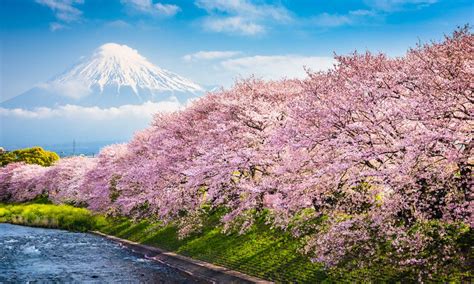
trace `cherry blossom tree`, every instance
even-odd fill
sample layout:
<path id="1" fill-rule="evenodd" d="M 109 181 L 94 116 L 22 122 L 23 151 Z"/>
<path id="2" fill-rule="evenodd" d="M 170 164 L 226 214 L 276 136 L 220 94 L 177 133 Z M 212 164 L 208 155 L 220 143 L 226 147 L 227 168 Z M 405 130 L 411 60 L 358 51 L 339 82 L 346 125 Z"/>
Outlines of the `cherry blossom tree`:
<path id="1" fill-rule="evenodd" d="M 347 259 L 358 254 L 374 255 L 388 244 L 398 257 L 387 258 L 400 268 L 409 264 L 421 273 L 436 273 L 446 269 L 446 264 L 463 257 L 453 243 L 444 242 L 440 252 L 428 251 L 434 238 L 430 228 L 438 221 L 445 221 L 446 227 L 440 226 L 437 235 L 440 239 L 447 227 L 462 222 L 472 225 L 472 119 L 473 107 L 472 84 L 469 78 L 473 78 L 473 37 L 465 30 L 456 33 L 440 44 L 425 45 L 412 50 L 403 58 L 390 59 L 383 55 L 357 54 L 337 58 L 339 63 L 335 70 L 325 73 L 311 74 L 305 99 L 295 102 L 290 108 L 288 123 L 278 132 L 275 144 L 286 158 L 276 178 L 282 186 L 278 190 L 283 199 L 278 221 L 284 226 L 291 222 L 293 215 L 308 209 L 313 209 L 312 216 L 325 216 L 324 229 L 311 236 L 306 249 L 310 253 L 312 249 L 317 259 L 331 266 L 339 264 L 347 265 Z M 367 258 L 367 265 L 371 265 L 374 258 Z M 365 263 L 358 259 L 357 266 Z"/>
<path id="2" fill-rule="evenodd" d="M 48 169 L 49 168 L 34 164 L 16 163 L 12 163 L 4 167 L 0 168 L 0 201 L 19 202 L 23 202 L 31 200 L 40 195 L 45 193 L 43 188 L 37 184 L 43 178 Z"/>
<path id="3" fill-rule="evenodd" d="M 0 201 L 27 201 L 46 191 L 54 202 L 87 205 L 95 211 L 141 218 L 156 218 L 164 223 L 173 222 L 178 225 L 182 236 L 201 228 L 203 220 L 216 211 L 225 212 L 221 220 L 225 230 L 238 230 L 242 232 L 251 227 L 257 217 L 265 216 L 270 224 L 287 230 L 304 242 L 303 252 L 314 260 L 325 264 L 331 271 L 373 268 L 383 274 L 394 272 L 423 280 L 431 279 L 458 269 L 467 269 L 469 253 L 461 240 L 471 233 L 474 222 L 473 179 L 474 55 L 474 36 L 464 27 L 442 42 L 420 45 L 398 58 L 390 58 L 383 54 L 359 53 L 336 57 L 338 63 L 327 72 L 309 72 L 306 80 L 263 81 L 253 78 L 239 81 L 230 89 L 207 94 L 182 111 L 156 115 L 150 127 L 137 133 L 129 143 L 106 146 L 97 158 L 75 157 L 61 159 L 50 168 L 14 163 L 0 169 Z"/>
<path id="4" fill-rule="evenodd" d="M 48 193 L 49 199 L 55 203 L 63 203 L 72 204 L 78 206 L 86 206 L 88 198 L 84 190 L 84 179 L 86 174 L 93 169 L 96 163 L 96 159 L 94 158 L 79 156 L 74 156 L 61 159 L 48 169 L 38 182 L 38 186 L 42 188 Z"/>
<path id="5" fill-rule="evenodd" d="M 86 195 L 85 198 L 90 209 L 100 212 L 114 212 L 117 210 L 113 205 L 120 193 L 117 188 L 116 184 L 127 165 L 125 160 L 128 154 L 128 146 L 125 144 L 115 144 L 107 146 L 102 149 L 96 159 L 95 163 L 92 163 L 88 169 L 84 174 L 83 179 L 84 179 L 81 191 Z"/>

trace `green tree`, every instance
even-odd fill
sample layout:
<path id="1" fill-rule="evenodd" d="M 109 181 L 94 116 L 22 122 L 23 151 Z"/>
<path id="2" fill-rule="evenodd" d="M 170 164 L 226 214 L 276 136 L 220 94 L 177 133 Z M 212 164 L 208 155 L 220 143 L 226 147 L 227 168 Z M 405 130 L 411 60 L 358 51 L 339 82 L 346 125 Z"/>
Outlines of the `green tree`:
<path id="1" fill-rule="evenodd" d="M 43 166 L 51 166 L 55 161 L 59 160 L 59 156 L 55 152 L 47 151 L 40 147 L 33 147 L 31 148 L 20 149 L 8 152 L 0 152 L 0 166 L 5 166 L 10 163 L 17 162 L 24 162 L 30 164 L 37 164 Z"/>

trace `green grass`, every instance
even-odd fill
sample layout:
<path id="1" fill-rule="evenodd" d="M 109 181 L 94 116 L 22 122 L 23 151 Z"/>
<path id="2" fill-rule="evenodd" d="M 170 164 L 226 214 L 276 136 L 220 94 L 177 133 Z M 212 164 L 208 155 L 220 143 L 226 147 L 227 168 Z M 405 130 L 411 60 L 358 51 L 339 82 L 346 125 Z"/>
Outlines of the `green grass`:
<path id="1" fill-rule="evenodd" d="M 82 232 L 90 230 L 96 227 L 96 219 L 92 213 L 86 209 L 81 208 L 77 208 L 67 205 L 35 204 L 31 204 L 17 205 L 13 204 L 11 205 L 0 205 L 0 222 L 48 228 L 58 228 L 73 231 L 80 231 Z"/>
<path id="2" fill-rule="evenodd" d="M 261 222 L 257 224 L 247 233 L 240 235 L 235 233 L 228 235 L 221 233 L 221 228 L 207 224 L 202 232 L 179 240 L 176 227 L 172 226 L 163 227 L 156 223 L 145 221 L 135 223 L 125 219 L 117 219 L 99 228 L 102 232 L 148 245 L 155 246 L 194 258 L 220 265 L 252 275 L 279 282 L 317 283 L 327 279 L 327 276 L 320 265 L 311 263 L 308 258 L 297 252 L 301 244 L 284 232 L 272 229 Z"/>
<path id="3" fill-rule="evenodd" d="M 321 266 L 310 262 L 308 258 L 298 252 L 301 246 L 300 242 L 294 239 L 287 233 L 270 227 L 259 221 L 246 234 L 223 234 L 217 220 L 217 216 L 212 216 L 207 220 L 201 233 L 195 234 L 183 239 L 178 238 L 177 227 L 173 225 L 162 226 L 158 223 L 145 220 L 134 222 L 126 218 L 106 218 L 102 216 L 93 214 L 88 210 L 67 205 L 37 204 L 0 205 L 0 222 L 52 228 L 58 228 L 76 231 L 98 230 L 104 233 L 140 243 L 157 247 L 233 269 L 251 275 L 278 282 L 315 283 L 329 280 Z"/>

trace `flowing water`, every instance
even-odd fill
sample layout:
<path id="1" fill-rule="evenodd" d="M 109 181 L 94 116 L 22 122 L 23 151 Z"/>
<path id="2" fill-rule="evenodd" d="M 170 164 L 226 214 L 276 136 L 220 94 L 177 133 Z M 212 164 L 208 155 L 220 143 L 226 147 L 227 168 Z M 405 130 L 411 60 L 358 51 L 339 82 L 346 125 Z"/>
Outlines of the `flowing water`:
<path id="1" fill-rule="evenodd" d="M 26 227 L 0 223 L 0 283 L 21 282 L 21 283 L 32 282 L 40 283 L 49 282 L 123 283 L 198 283 L 189 276 L 167 266 L 145 258 L 118 244 L 100 237 L 84 233 L 74 233 L 61 230 L 47 229 Z"/>

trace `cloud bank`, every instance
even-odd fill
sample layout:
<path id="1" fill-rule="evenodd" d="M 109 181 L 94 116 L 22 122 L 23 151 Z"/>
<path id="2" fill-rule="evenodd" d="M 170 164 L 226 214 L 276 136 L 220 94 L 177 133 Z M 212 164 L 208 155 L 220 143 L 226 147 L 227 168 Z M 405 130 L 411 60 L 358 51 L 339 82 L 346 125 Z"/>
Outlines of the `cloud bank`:
<path id="1" fill-rule="evenodd" d="M 266 79 L 270 79 L 274 80 L 284 78 L 303 78 L 307 76 L 305 68 L 315 71 L 322 71 L 327 70 L 333 67 L 335 63 L 334 58 L 330 57 L 305 56 L 293 55 L 289 55 L 267 56 L 258 55 L 256 56 L 244 57 L 226 60 L 221 62 L 220 64 L 222 68 L 228 71 L 241 76 L 246 77 L 253 75 Z"/>
<path id="2" fill-rule="evenodd" d="M 0 145 L 7 146 L 13 148 L 23 145 L 57 144 L 75 140 L 91 142 L 96 141 L 128 141 L 135 132 L 148 126 L 152 121 L 153 116 L 159 112 L 173 112 L 183 109 L 186 104 L 182 104 L 175 100 L 154 103 L 150 102 L 139 105 L 125 105 L 118 107 L 105 108 L 93 107 L 86 107 L 75 105 L 66 105 L 53 108 L 38 108 L 31 110 L 18 108 L 12 109 L 0 108 Z"/>
<path id="3" fill-rule="evenodd" d="M 49 108 L 43 107 L 32 110 L 17 108 L 14 109 L 0 108 L 0 117 L 5 117 L 29 119 L 39 119 L 62 118 L 97 120 L 113 120 L 121 118 L 145 118 L 150 119 L 158 112 L 172 112 L 180 110 L 185 106 L 176 100 L 169 100 L 171 101 L 155 102 L 147 102 L 141 105 L 125 105 L 118 107 L 105 108 L 93 107 L 86 107 L 75 105 L 66 105 L 55 108 Z"/>

